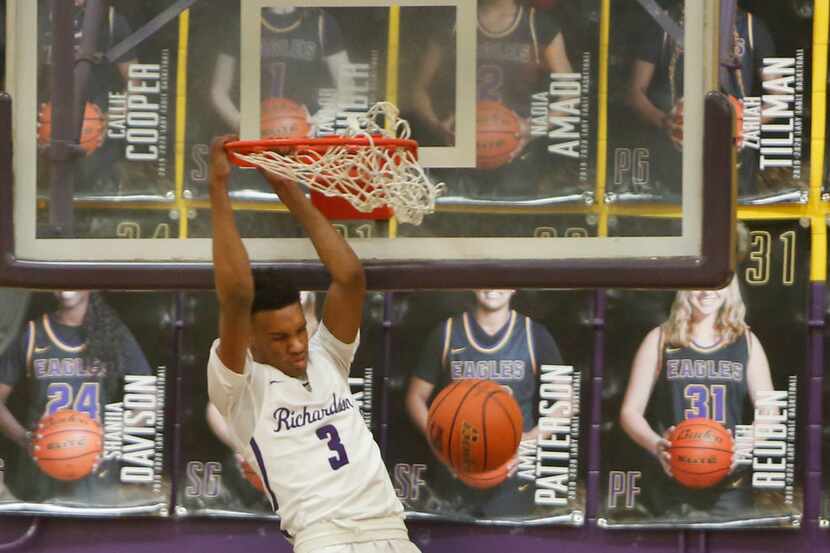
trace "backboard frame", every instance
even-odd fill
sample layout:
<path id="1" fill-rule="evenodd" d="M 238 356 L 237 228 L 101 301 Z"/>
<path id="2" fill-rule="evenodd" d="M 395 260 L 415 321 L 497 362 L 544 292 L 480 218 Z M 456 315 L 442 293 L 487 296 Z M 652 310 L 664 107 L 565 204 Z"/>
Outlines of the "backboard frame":
<path id="1" fill-rule="evenodd" d="M 363 259 L 372 289 L 437 289 L 491 287 L 528 288 L 601 287 L 716 287 L 726 282 L 734 269 L 735 187 L 731 106 L 719 93 L 706 95 L 704 119 L 704 93 L 712 88 L 712 60 L 717 60 L 716 22 L 700 19 L 695 34 L 703 40 L 701 57 L 690 56 L 686 69 L 687 77 L 688 135 L 704 136 L 703 142 L 687 149 L 684 158 L 684 179 L 689 166 L 702 173 L 703 189 L 693 195 L 684 184 L 684 211 L 694 204 L 701 208 L 702 218 L 689 225 L 684 217 L 684 234 L 690 234 L 697 254 L 676 246 L 672 238 L 534 239 L 397 239 L 384 260 L 367 241 L 358 241 L 354 246 Z M 0 213 L 0 283 L 35 288 L 123 288 L 154 289 L 209 288 L 213 285 L 209 257 L 194 261 L 180 254 L 189 247 L 209 252 L 209 240 L 132 241 L 52 239 L 52 251 L 59 250 L 59 254 L 41 261 L 22 254 L 21 244 L 32 237 L 20 236 L 14 220 L 30 201 L 13 191 L 13 178 L 28 170 L 17 154 L 33 147 L 34 119 L 31 105 L 15 114 L 10 96 L 0 98 L 0 128 L 17 132 L 16 151 L 12 151 L 13 133 L 5 131 L 0 139 Z M 247 241 L 256 266 L 270 268 L 310 289 L 324 288 L 328 278 L 322 265 L 312 258 L 299 256 L 289 242 L 310 249 L 306 239 L 280 239 L 289 252 L 287 260 L 255 261 L 264 248 L 273 248 L 273 241 L 262 239 Z M 585 256 L 583 242 L 576 246 L 573 240 L 608 240 L 611 249 L 628 247 L 626 258 L 593 259 Z M 133 261 L 141 258 L 129 249 L 138 242 L 155 242 L 152 247 L 169 247 L 171 261 Z M 487 259 L 488 240 L 505 240 L 525 252 L 512 259 Z M 80 251 L 99 247 L 113 258 L 85 262 L 77 257 Z M 410 252 L 433 249 L 440 240 L 448 258 L 419 258 Z M 452 240 L 476 241 L 476 247 L 464 253 Z M 570 242 L 565 255 L 551 255 L 547 248 Z M 12 79 L 11 90 L 18 92 L 18 103 L 31 102 Z M 21 64 L 10 63 L 10 71 L 24 70 L 26 80 L 33 77 Z M 717 0 L 706 0 L 708 14 L 717 13 Z M 631 255 L 632 240 L 639 240 L 637 255 Z M 29 40 L 20 33 L 11 40 Z M 410 249 L 395 253 L 398 246 L 405 246 Z M 693 131 L 694 125 L 705 128 L 703 132 Z M 640 249 L 653 248 L 639 257 Z"/>
<path id="2" fill-rule="evenodd" d="M 667 259 L 650 259 L 646 256 L 625 261 L 580 259 L 515 262 L 481 261 L 477 262 L 459 261 L 420 262 L 416 260 L 386 263 L 374 261 L 364 262 L 369 288 L 377 290 L 427 289 L 516 288 L 715 288 L 727 283 L 735 269 L 736 182 L 734 152 L 730 139 L 735 118 L 729 101 L 720 93 L 711 93 L 706 97 L 704 168 L 704 196 L 712 201 L 703 212 L 702 255 Z M 14 236 L 12 149 L 10 133 L 4 132 L 0 138 L 0 285 L 40 289 L 209 289 L 213 287 L 212 267 L 207 263 L 150 263 L 132 262 L 110 263 L 35 261 L 20 259 L 15 255 Z M 254 263 L 254 267 L 271 269 L 276 277 L 289 278 L 309 289 L 326 289 L 329 277 L 320 262 L 292 262 L 276 264 Z M 12 115 L 11 97 L 3 94 L 0 98 L 0 129 L 11 129 Z"/>

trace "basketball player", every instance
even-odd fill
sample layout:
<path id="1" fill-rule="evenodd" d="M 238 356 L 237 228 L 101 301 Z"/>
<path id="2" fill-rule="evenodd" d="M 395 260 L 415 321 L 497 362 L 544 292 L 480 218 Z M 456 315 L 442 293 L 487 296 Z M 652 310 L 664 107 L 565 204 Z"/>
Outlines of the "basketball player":
<path id="1" fill-rule="evenodd" d="M 680 194 L 682 186 L 680 152 L 682 145 L 682 120 L 675 117 L 674 110 L 678 108 L 683 96 L 684 59 L 682 49 L 666 32 L 653 28 L 644 33 L 636 55 L 628 95 L 628 104 L 645 124 L 662 132 L 653 141 L 656 176 L 663 191 Z M 739 99 L 761 95 L 763 60 L 775 56 L 775 46 L 768 28 L 760 18 L 736 7 L 735 23 L 732 32 L 734 52 L 734 66 L 725 71 L 727 77 L 720 85 L 723 92 Z M 757 150 L 743 147 L 740 154 L 739 191 L 743 196 L 755 190 L 754 181 L 758 164 Z M 669 11 L 676 20 L 682 21 L 683 14 L 682 2 L 675 2 Z"/>
<path id="2" fill-rule="evenodd" d="M 229 449 L 225 451 L 231 454 L 225 457 L 224 467 L 234 466 L 237 472 L 226 472 L 223 483 L 231 495 L 245 504 L 257 507 L 267 505 L 267 498 L 260 491 L 254 488 L 262 487 L 261 480 L 254 470 L 245 460 L 244 456 L 235 450 L 234 438 L 225 420 L 214 405 L 208 401 L 205 413 L 206 421 L 210 429 L 219 440 Z M 308 335 L 314 335 L 319 323 L 316 311 L 316 296 L 314 292 L 300 291 L 300 302 L 306 322 L 306 328 Z M 259 485 L 254 484 L 251 480 L 258 481 Z"/>
<path id="3" fill-rule="evenodd" d="M 91 65 L 87 90 L 88 94 L 87 101 L 98 106 L 105 119 L 109 110 L 109 96 L 111 92 L 123 92 L 129 79 L 129 66 L 137 62 L 135 52 L 130 50 L 113 63 L 101 60 L 107 51 L 131 35 L 132 31 L 125 17 L 119 14 L 114 8 L 110 8 L 102 26 L 98 30 L 94 61 Z M 115 170 L 116 162 L 124 159 L 123 149 L 119 148 L 118 141 L 108 140 L 102 135 L 103 144 L 90 155 L 79 160 L 81 174 L 75 185 L 80 190 L 114 193 L 125 183 L 121 181 L 123 174 Z M 41 10 L 40 32 L 41 60 L 39 64 L 40 101 L 42 105 L 50 101 L 49 96 L 53 90 L 51 68 L 53 64 L 53 44 L 51 16 L 51 10 Z M 74 0 L 73 20 L 74 44 L 76 58 L 84 35 L 83 24 L 86 12 L 86 0 Z"/>
<path id="4" fill-rule="evenodd" d="M 648 333 L 632 362 L 631 374 L 620 414 L 620 424 L 631 439 L 656 458 L 662 467 L 664 476 L 649 482 L 649 490 L 660 504 L 660 514 L 690 516 L 690 510 L 702 511 L 712 518 L 723 518 L 752 509 L 752 495 L 748 476 L 737 470 L 715 487 L 702 490 L 690 490 L 672 480 L 668 437 L 676 425 L 687 419 L 708 418 L 717 420 L 733 433 L 736 424 L 751 424 L 752 416 L 744 410 L 747 400 L 754 405 L 760 393 L 773 389 L 769 365 L 763 346 L 745 322 L 745 309 L 737 277 L 727 287 L 717 291 L 678 291 L 667 322 Z M 682 371 L 686 366 L 715 368 L 707 375 L 687 374 Z"/>
<path id="5" fill-rule="evenodd" d="M 31 458 L 33 449 L 32 434 L 41 418 L 62 409 L 72 409 L 85 413 L 102 424 L 104 405 L 120 400 L 124 375 L 151 375 L 151 368 L 134 337 L 112 308 L 106 304 L 100 294 L 87 291 L 59 291 L 54 294 L 59 305 L 56 311 L 27 322 L 18 338 L 0 360 L 0 431 L 19 446 L 21 454 L 16 473 L 7 478 L 7 482 L 20 499 L 39 501 L 59 497 L 86 500 L 94 499 L 93 494 L 103 493 L 109 484 L 106 466 L 102 466 L 95 477 L 76 482 L 59 482 L 41 473 Z M 17 404 L 24 406 L 22 412 L 13 415 L 7 404 L 13 393 Z"/>
<path id="6" fill-rule="evenodd" d="M 214 232 L 213 253 L 216 286 L 220 310 L 219 339 L 214 342 L 208 366 L 209 398 L 225 419 L 237 449 L 259 473 L 273 508 L 279 512 L 282 528 L 298 553 L 335 552 L 414 552 L 418 549 L 409 541 L 401 507 L 378 449 L 351 395 L 347 377 L 358 344 L 365 290 L 365 277 L 361 263 L 348 245 L 296 184 L 262 172 L 276 194 L 305 229 L 332 280 L 323 309 L 322 321 L 310 340 L 298 293 L 289 284 L 262 277 L 254 280 L 248 257 L 235 224 L 227 189 L 230 169 L 223 146 L 227 139 L 215 139 L 211 151 L 211 199 Z"/>
<path id="7" fill-rule="evenodd" d="M 316 128 L 332 125 L 335 115 L 331 109 L 322 109 L 319 97 L 320 89 L 335 89 L 340 93 L 347 93 L 352 80 L 346 68 L 350 62 L 337 21 L 322 8 L 279 7 L 262 9 L 261 99 L 286 98 L 306 107 Z M 230 40 L 216 59 L 211 90 L 212 103 L 228 128 L 235 131 L 239 129 L 240 114 L 237 101 L 238 91 L 237 61 L 239 54 L 239 43 Z"/>
<path id="8" fill-rule="evenodd" d="M 548 12 L 540 12 L 518 0 L 481 0 L 478 5 L 477 82 L 477 100 L 498 102 L 509 108 L 519 116 L 522 129 L 521 137 L 512 155 L 512 163 L 490 171 L 462 171 L 459 182 L 453 184 L 450 178 L 449 186 L 466 195 L 510 197 L 537 197 L 543 179 L 550 171 L 550 158 L 543 140 L 538 140 L 525 151 L 530 139 L 530 112 L 533 94 L 549 90 L 549 73 L 573 73 L 560 24 Z M 443 144 L 454 145 L 454 113 L 438 113 L 431 90 L 436 79 L 447 73 L 445 63 L 455 38 L 435 36 L 428 45 L 413 85 L 413 104 L 418 117 Z"/>
<path id="9" fill-rule="evenodd" d="M 537 416 L 538 375 L 542 364 L 561 364 L 562 360 L 555 340 L 541 324 L 511 309 L 510 304 L 515 290 L 476 290 L 474 309 L 443 321 L 430 335 L 410 381 L 406 399 L 407 410 L 415 425 L 429 442 L 427 431 L 427 418 L 430 403 L 441 390 L 454 381 L 472 377 L 464 373 L 464 362 L 475 362 L 478 366 L 503 367 L 509 364 L 510 370 L 493 370 L 491 374 L 479 374 L 474 377 L 492 380 L 509 388 L 521 409 L 524 423 L 522 441 L 535 441 L 538 435 Z M 533 505 L 533 487 L 515 477 L 519 459 L 515 456 L 508 465 L 508 479 L 498 487 L 483 491 L 469 488 L 452 475 L 441 462 L 433 463 L 433 468 L 428 475 L 433 478 L 433 490 L 446 499 L 462 502 L 454 507 L 479 517 L 529 514 Z"/>

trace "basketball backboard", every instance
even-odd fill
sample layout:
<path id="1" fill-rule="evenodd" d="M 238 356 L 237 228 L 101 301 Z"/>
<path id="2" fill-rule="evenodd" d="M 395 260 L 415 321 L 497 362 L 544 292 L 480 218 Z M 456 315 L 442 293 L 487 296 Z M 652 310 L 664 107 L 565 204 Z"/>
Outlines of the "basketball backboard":
<path id="1" fill-rule="evenodd" d="M 612 21 L 621 12 L 649 16 L 640 0 L 593 0 L 584 2 L 428 0 L 158 0 L 61 2 L 9 2 L 6 97 L 2 104 L 3 162 L 0 282 L 33 287 L 205 288 L 212 285 L 209 205 L 207 199 L 207 146 L 213 136 L 238 130 L 243 139 L 284 130 L 322 136 L 337 133 L 352 115 L 383 99 L 399 105 L 420 144 L 420 159 L 433 178 L 447 183 L 447 192 L 421 226 L 400 225 L 393 221 L 336 221 L 367 267 L 373 289 L 424 288 L 623 286 L 701 287 L 722 285 L 731 271 L 734 216 L 732 117 L 728 103 L 717 91 L 719 3 L 715 0 L 677 2 L 683 17 L 660 11 L 683 32 L 655 31 L 654 42 L 670 43 L 682 61 L 673 91 L 682 101 L 682 130 L 675 134 L 677 175 L 673 193 L 631 198 L 608 189 L 608 110 L 630 109 L 630 119 L 641 117 L 633 106 L 620 108 L 609 104 L 609 92 L 631 85 L 607 68 L 618 56 L 609 42 L 610 31 L 643 34 L 639 26 Z M 308 288 L 324 286 L 326 277 L 308 240 L 258 174 L 239 171 L 232 178 L 239 223 L 253 262 L 292 274 Z M 670 224 L 631 228 L 619 223 L 644 203 Z M 273 99 L 295 107 L 274 113 Z"/>

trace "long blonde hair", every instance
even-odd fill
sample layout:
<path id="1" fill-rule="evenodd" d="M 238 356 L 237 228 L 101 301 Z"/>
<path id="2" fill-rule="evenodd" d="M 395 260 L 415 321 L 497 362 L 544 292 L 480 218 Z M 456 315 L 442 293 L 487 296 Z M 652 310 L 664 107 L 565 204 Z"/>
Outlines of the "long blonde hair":
<path id="1" fill-rule="evenodd" d="M 719 309 L 715 323 L 715 328 L 721 338 L 722 342 L 727 344 L 732 343 L 747 332 L 748 326 L 745 321 L 746 308 L 741 295 L 737 277 L 733 277 L 729 285 L 724 289 L 725 293 L 724 303 Z M 694 291 L 678 291 L 674 300 L 668 320 L 662 325 L 666 343 L 678 347 L 687 347 L 691 345 L 692 319 L 693 310 L 690 300 Z"/>

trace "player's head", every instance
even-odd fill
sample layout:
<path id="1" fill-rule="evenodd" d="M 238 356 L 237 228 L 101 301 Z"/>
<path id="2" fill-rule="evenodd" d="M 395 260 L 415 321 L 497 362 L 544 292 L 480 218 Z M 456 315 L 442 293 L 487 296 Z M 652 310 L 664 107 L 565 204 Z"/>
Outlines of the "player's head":
<path id="1" fill-rule="evenodd" d="M 276 279 L 258 275 L 255 279 L 255 295 L 251 310 L 252 323 L 251 348 L 254 359 L 258 362 L 273 366 L 290 376 L 301 376 L 305 374 L 307 362 L 308 341 L 307 322 L 300 301 L 300 294 L 292 284 Z"/>
<path id="2" fill-rule="evenodd" d="M 117 377 L 126 373 L 133 368 L 131 350 L 127 345 L 134 340 L 130 331 L 113 308 L 108 305 L 101 293 L 87 290 L 60 290 L 52 292 L 58 304 L 57 311 L 66 314 L 71 311 L 82 318 L 80 324 L 84 329 L 86 337 L 86 343 L 82 354 L 89 367 L 99 364 L 106 369 L 103 374 L 114 377 L 104 385 L 120 385 L 120 381 Z"/>
<path id="3" fill-rule="evenodd" d="M 85 307 L 88 305 L 90 297 L 90 291 L 74 290 L 60 290 L 54 292 L 54 295 L 57 300 L 59 305 L 59 309 L 64 310 Z"/>
<path id="4" fill-rule="evenodd" d="M 477 309 L 487 312 L 494 312 L 509 309 L 512 296 L 515 294 L 515 290 L 480 289 L 474 291 Z"/>
<path id="5" fill-rule="evenodd" d="M 724 342 L 729 343 L 745 333 L 747 326 L 745 320 L 746 309 L 741 294 L 737 278 L 735 276 L 726 287 L 719 290 L 678 291 L 669 318 L 665 326 L 667 333 L 667 342 L 677 345 L 686 346 L 691 345 L 691 332 L 693 324 L 711 324 Z"/>

